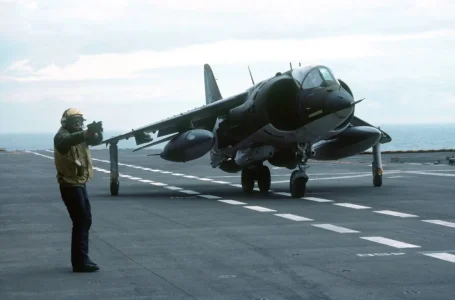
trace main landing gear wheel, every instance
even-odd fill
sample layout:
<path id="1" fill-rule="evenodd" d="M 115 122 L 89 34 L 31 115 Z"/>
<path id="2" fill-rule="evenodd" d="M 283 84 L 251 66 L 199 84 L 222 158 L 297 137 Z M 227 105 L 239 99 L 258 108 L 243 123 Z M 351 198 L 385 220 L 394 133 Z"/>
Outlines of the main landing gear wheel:
<path id="1" fill-rule="evenodd" d="M 246 168 L 242 170 L 241 177 L 241 182 L 243 191 L 247 193 L 252 193 L 254 188 L 255 182 L 256 180 L 258 183 L 258 187 L 261 193 L 267 193 L 271 186 L 271 177 L 269 167 L 262 165 L 251 168 Z"/>
<path id="2" fill-rule="evenodd" d="M 262 165 L 256 170 L 259 190 L 262 193 L 266 193 L 270 190 L 271 184 L 271 176 L 269 168 L 266 166 Z"/>
<path id="3" fill-rule="evenodd" d="M 112 196 L 117 196 L 119 192 L 119 181 L 111 181 L 110 184 L 110 191 Z"/>
<path id="4" fill-rule="evenodd" d="M 297 146 L 296 157 L 298 161 L 298 166 L 299 170 L 293 171 L 290 178 L 290 193 L 293 198 L 299 198 L 305 196 L 306 190 L 306 185 L 309 179 L 309 177 L 306 172 L 307 167 L 306 163 L 308 159 L 311 155 L 311 144 L 298 144 Z"/>

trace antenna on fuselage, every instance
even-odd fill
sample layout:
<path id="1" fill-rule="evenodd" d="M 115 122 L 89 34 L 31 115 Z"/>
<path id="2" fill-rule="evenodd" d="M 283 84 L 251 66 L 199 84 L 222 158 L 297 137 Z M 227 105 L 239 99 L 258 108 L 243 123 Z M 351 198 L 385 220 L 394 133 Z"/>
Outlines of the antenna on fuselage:
<path id="1" fill-rule="evenodd" d="M 301 66 L 301 62 L 299 62 L 299 68 Z"/>
<path id="2" fill-rule="evenodd" d="M 248 66 L 250 77 L 252 81 L 253 86 L 255 84 L 254 81 L 251 71 L 249 66 Z"/>
<path id="3" fill-rule="evenodd" d="M 290 63 L 290 70 L 292 71 L 293 70 L 291 61 Z"/>

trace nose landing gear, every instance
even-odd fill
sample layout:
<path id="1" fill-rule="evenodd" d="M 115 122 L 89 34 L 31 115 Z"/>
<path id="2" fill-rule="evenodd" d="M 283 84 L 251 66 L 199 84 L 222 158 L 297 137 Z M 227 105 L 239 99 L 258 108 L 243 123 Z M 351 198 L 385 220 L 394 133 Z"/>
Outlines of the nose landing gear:
<path id="1" fill-rule="evenodd" d="M 290 180 L 290 193 L 293 198 L 299 198 L 304 196 L 306 192 L 306 185 L 309 180 L 309 176 L 307 175 L 306 170 L 309 166 L 305 165 L 307 161 L 311 155 L 311 146 L 308 142 L 304 144 L 298 144 L 297 149 L 296 156 L 298 160 L 298 170 L 294 170 L 291 175 Z"/>

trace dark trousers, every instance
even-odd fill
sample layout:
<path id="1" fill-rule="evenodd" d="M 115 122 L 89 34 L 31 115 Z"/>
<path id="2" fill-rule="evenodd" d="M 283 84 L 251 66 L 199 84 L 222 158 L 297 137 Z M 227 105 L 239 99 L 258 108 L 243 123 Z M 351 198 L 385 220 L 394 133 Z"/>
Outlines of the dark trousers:
<path id="1" fill-rule="evenodd" d="M 91 262 L 88 255 L 89 249 L 89 230 L 92 223 L 91 208 L 86 189 L 86 187 L 76 186 L 60 186 L 61 197 L 66 206 L 72 222 L 71 256 L 71 261 L 73 266 L 78 266 Z"/>

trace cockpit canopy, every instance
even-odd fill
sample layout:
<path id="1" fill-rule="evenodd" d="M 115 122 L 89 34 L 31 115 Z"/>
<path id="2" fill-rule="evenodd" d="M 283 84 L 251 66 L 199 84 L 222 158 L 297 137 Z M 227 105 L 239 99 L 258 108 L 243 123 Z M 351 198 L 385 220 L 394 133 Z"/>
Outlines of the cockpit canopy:
<path id="1" fill-rule="evenodd" d="M 328 67 L 322 66 L 309 66 L 301 68 L 297 68 L 292 71 L 292 76 L 296 82 L 299 88 L 303 80 L 302 88 L 305 89 L 311 89 L 311 88 L 328 86 L 334 84 L 340 84 L 331 71 Z"/>

